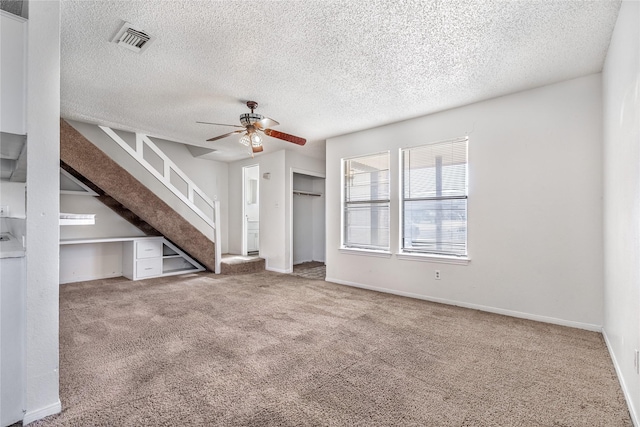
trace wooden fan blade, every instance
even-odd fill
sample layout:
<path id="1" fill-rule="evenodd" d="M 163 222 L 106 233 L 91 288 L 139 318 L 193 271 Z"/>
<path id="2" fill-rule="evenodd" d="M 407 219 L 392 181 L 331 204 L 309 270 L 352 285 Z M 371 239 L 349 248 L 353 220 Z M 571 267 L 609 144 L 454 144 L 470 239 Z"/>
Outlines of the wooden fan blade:
<path id="1" fill-rule="evenodd" d="M 235 134 L 241 133 L 245 131 L 243 128 L 242 130 L 238 130 L 225 134 L 215 137 L 206 140 L 209 141 L 215 141 L 232 135 Z"/>
<path id="2" fill-rule="evenodd" d="M 258 153 L 263 151 L 263 146 L 261 145 L 259 146 L 252 146 L 252 149 L 253 153 Z"/>
<path id="3" fill-rule="evenodd" d="M 271 118 L 265 117 L 264 118 L 254 124 L 255 127 L 261 130 L 263 130 L 269 127 L 271 127 L 279 125 L 279 123 Z"/>
<path id="4" fill-rule="evenodd" d="M 269 136 L 299 145 L 305 145 L 306 139 L 274 130 L 270 129 L 264 129 L 264 133 Z"/>
<path id="5" fill-rule="evenodd" d="M 235 127 L 244 128 L 244 126 L 228 124 L 213 123 L 209 122 L 196 121 L 196 123 L 202 124 L 206 124 L 224 126 L 228 126 Z"/>

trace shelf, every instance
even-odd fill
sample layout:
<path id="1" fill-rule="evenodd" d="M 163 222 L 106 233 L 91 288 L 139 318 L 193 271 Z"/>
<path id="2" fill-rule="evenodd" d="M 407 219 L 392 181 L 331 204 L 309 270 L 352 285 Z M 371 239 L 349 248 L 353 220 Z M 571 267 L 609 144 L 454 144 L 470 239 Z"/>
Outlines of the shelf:
<path id="1" fill-rule="evenodd" d="M 149 239 L 156 239 L 161 236 L 138 236 L 134 237 L 130 236 L 125 236 L 121 237 L 92 238 L 65 239 L 60 239 L 60 245 L 79 244 L 105 243 L 120 242 L 124 242 L 136 240 Z"/>
<path id="2" fill-rule="evenodd" d="M 295 190 L 294 188 L 293 193 L 294 195 L 309 196 L 321 197 L 322 195 L 322 193 L 310 191 L 300 190 Z"/>
<path id="3" fill-rule="evenodd" d="M 192 272 L 196 272 L 201 271 L 194 267 L 192 268 L 187 268 L 167 269 L 163 269 L 162 275 L 163 274 L 164 275 L 179 274 Z"/>
<path id="4" fill-rule="evenodd" d="M 173 259 L 184 258 L 180 255 L 178 254 L 174 254 L 172 255 L 163 255 L 163 259 L 167 260 L 168 259 Z"/>
<path id="5" fill-rule="evenodd" d="M 60 217 L 59 222 L 60 225 L 95 225 L 95 214 L 80 214 L 60 213 Z"/>

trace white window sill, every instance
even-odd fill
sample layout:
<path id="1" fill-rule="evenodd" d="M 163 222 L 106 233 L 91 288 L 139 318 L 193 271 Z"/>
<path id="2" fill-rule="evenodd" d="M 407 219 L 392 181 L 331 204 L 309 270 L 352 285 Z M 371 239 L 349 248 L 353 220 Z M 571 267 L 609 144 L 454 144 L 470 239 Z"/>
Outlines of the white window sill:
<path id="1" fill-rule="evenodd" d="M 363 249 L 355 248 L 339 248 L 339 252 L 344 254 L 357 255 L 374 257 L 389 258 L 391 257 L 391 253 L 387 251 L 380 251 Z"/>
<path id="2" fill-rule="evenodd" d="M 466 257 L 459 257 L 442 255 L 430 254 L 412 253 L 404 252 L 396 255 L 397 258 L 401 260 L 430 262 L 450 264 L 463 265 L 468 265 L 471 260 Z"/>

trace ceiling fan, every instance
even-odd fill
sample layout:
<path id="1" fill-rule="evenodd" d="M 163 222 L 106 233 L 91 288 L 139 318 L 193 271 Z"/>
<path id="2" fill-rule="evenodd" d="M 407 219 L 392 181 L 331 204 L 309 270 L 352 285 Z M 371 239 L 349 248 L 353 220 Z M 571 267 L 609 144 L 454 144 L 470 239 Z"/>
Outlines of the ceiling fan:
<path id="1" fill-rule="evenodd" d="M 253 158 L 253 153 L 258 153 L 263 151 L 262 138 L 261 134 L 269 136 L 299 145 L 305 145 L 306 139 L 274 130 L 270 128 L 280 123 L 274 120 L 253 112 L 258 107 L 258 103 L 254 101 L 247 101 L 246 105 L 251 111 L 251 113 L 245 113 L 240 115 L 240 121 L 241 125 L 222 124 L 218 123 L 202 122 L 198 121 L 197 123 L 237 127 L 242 129 L 233 131 L 225 134 L 208 139 L 207 141 L 215 141 L 236 134 L 243 134 L 239 140 L 239 142 L 249 148 L 250 152 Z"/>

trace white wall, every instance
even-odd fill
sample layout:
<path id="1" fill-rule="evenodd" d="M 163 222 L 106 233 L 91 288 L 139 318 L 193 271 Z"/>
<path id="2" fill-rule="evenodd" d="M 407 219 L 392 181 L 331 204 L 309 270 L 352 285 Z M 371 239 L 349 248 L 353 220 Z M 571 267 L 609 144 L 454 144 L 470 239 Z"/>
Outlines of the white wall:
<path id="1" fill-rule="evenodd" d="M 58 279 L 59 257 L 59 179 L 60 57 L 60 4 L 57 0 L 29 2 L 27 100 L 27 130 L 28 136 L 27 173 L 27 217 L 26 274 L 27 278 L 26 301 L 26 406 L 25 423 L 59 412 L 61 408 L 59 397 L 59 322 L 59 288 Z"/>
<path id="2" fill-rule="evenodd" d="M 325 186 L 325 179 L 315 179 L 313 182 L 313 186 L 312 190 L 316 193 L 320 193 L 321 197 L 313 197 L 312 202 L 314 214 L 313 237 L 314 244 L 313 251 L 313 260 L 316 261 L 325 262 L 326 258 L 325 254 L 326 244 L 326 233 L 325 229 L 326 221 Z"/>
<path id="3" fill-rule="evenodd" d="M 274 153 L 258 155 L 254 158 L 249 158 L 229 164 L 229 253 L 240 254 L 242 247 L 242 204 L 242 184 L 243 180 L 242 171 L 244 166 L 259 164 L 260 175 L 259 184 L 260 218 L 259 252 L 261 257 L 266 260 L 266 269 L 276 271 L 282 271 L 286 268 L 284 235 L 285 207 L 285 151 L 281 150 Z M 270 179 L 262 178 L 265 173 L 270 173 Z"/>
<path id="4" fill-rule="evenodd" d="M 98 243 L 63 245 L 60 246 L 60 262 L 59 283 L 64 284 L 92 280 L 123 276 L 123 242 L 111 242 L 109 243 Z"/>
<path id="5" fill-rule="evenodd" d="M 117 243 L 100 243 L 76 245 L 60 245 L 60 263 L 59 280 L 61 284 L 112 277 L 122 276 L 122 242 Z M 145 234 L 92 196 L 60 194 L 60 212 L 95 214 L 95 225 L 69 225 L 60 227 L 60 239 L 98 238 L 130 236 L 144 236 Z"/>
<path id="6" fill-rule="evenodd" d="M 81 214 L 95 214 L 95 225 L 69 225 L 60 227 L 60 239 L 100 238 L 111 237 L 136 236 L 145 236 L 143 232 L 106 206 L 94 197 L 83 195 L 60 194 L 60 211 L 63 212 Z"/>
<path id="7" fill-rule="evenodd" d="M 330 139 L 327 143 L 327 280 L 545 321 L 599 330 L 603 320 L 602 178 L 601 76 L 597 74 L 378 128 Z M 399 245 L 399 148 L 444 140 L 469 135 L 468 251 L 471 261 L 467 266 L 399 259 L 394 255 L 386 258 L 372 257 L 340 252 L 341 176 L 341 158 L 391 150 L 391 252 L 396 255 Z M 441 280 L 434 280 L 435 269 L 441 270 Z"/>
<path id="8" fill-rule="evenodd" d="M 291 183 L 294 171 L 305 172 L 319 176 L 324 176 L 324 160 L 311 158 L 286 150 L 281 150 L 274 153 L 257 155 L 253 158 L 249 158 L 231 163 L 229 167 L 229 253 L 237 254 L 241 253 L 242 235 L 242 167 L 259 163 L 260 169 L 259 191 L 260 209 L 260 256 L 266 260 L 266 270 L 281 272 L 291 272 L 292 268 L 291 236 L 292 188 Z M 263 179 L 265 173 L 270 173 L 270 179 Z"/>
<path id="9" fill-rule="evenodd" d="M 640 349 L 640 221 L 640 133 L 640 3 L 633 1 L 623 1 L 603 70 L 604 140 L 604 205 L 605 257 L 604 322 L 604 333 L 630 409 L 636 425 L 640 425 L 640 376 L 634 369 L 634 350 Z"/>
<path id="10" fill-rule="evenodd" d="M 9 212 L 8 216 L 15 218 L 25 218 L 26 214 L 26 196 L 25 192 L 26 184 L 24 183 L 6 181 L 2 180 L 0 183 L 0 205 L 9 207 Z"/>

